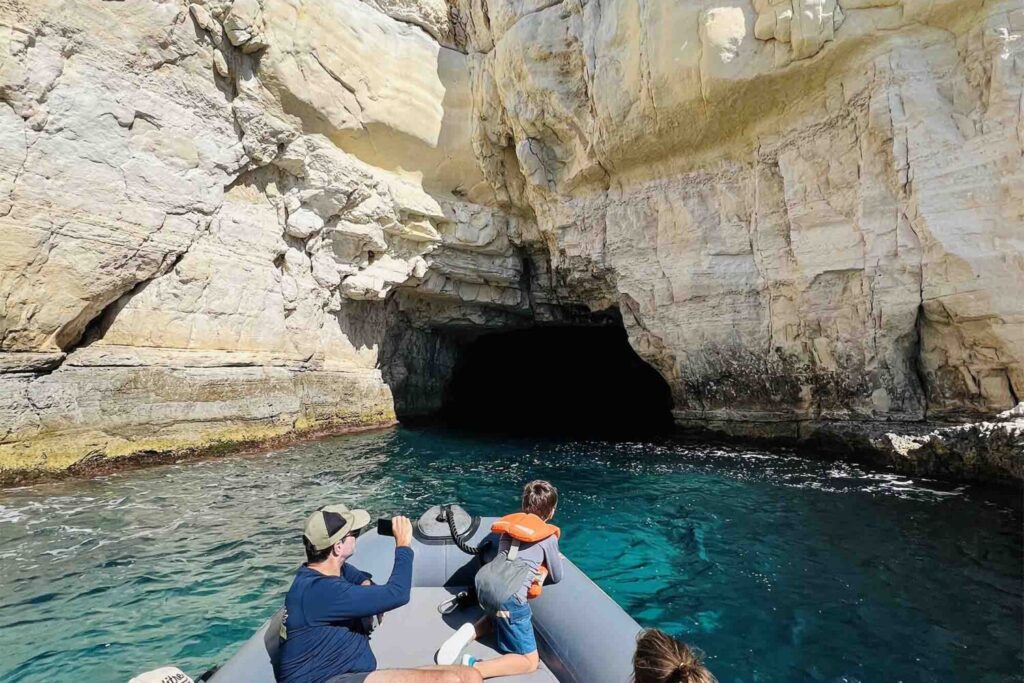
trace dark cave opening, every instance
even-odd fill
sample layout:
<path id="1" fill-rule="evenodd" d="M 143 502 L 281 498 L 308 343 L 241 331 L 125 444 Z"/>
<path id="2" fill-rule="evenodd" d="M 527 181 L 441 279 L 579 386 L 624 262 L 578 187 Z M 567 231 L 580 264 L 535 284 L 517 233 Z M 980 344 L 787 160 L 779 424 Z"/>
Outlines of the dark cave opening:
<path id="1" fill-rule="evenodd" d="M 487 334 L 462 342 L 436 418 L 447 426 L 477 431 L 558 436 L 646 436 L 668 432 L 673 428 L 671 390 L 659 373 L 637 355 L 629 343 L 621 324 L 596 326 L 544 326 Z"/>

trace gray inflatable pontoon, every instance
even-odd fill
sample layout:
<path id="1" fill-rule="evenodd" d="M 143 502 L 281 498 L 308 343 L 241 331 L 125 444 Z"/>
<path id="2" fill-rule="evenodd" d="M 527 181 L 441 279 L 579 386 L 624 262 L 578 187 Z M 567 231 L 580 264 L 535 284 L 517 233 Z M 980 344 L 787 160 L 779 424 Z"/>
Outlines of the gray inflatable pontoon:
<path id="1" fill-rule="evenodd" d="M 632 673 L 631 662 L 639 626 L 631 617 L 567 558 L 561 583 L 546 586 L 542 595 L 531 602 L 541 661 L 539 670 L 531 675 L 501 678 L 506 683 L 627 683 Z M 387 614 L 369 638 L 380 669 L 411 668 L 432 665 L 437 648 L 462 624 L 476 620 L 481 614 L 479 607 L 471 606 L 441 615 L 438 606 L 472 585 L 480 560 L 458 548 L 438 507 L 428 510 L 414 525 L 414 551 L 413 588 L 409 604 Z M 280 610 L 247 641 L 234 656 L 207 679 L 212 683 L 275 683 L 273 662 L 279 647 Z M 385 583 L 394 562 L 394 540 L 369 531 L 361 536 L 351 564 L 373 575 L 376 583 Z M 484 560 L 493 555 L 497 539 L 489 530 L 495 518 L 472 518 L 456 505 L 452 508 L 458 536 L 463 545 L 485 547 Z M 466 651 L 481 660 L 498 655 L 487 638 L 470 645 Z"/>

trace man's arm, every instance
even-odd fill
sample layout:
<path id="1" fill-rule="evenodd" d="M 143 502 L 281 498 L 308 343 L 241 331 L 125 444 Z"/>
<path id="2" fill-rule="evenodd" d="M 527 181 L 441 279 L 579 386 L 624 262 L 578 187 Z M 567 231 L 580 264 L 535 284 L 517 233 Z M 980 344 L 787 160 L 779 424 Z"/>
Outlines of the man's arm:
<path id="1" fill-rule="evenodd" d="M 342 590 L 333 591 L 322 607 L 327 619 L 334 620 L 367 617 L 386 612 L 408 603 L 410 597 L 414 554 L 411 548 L 412 538 L 412 526 L 407 517 L 397 516 L 392 519 L 396 545 L 394 566 L 388 581 L 385 585 L 351 585 Z"/>
<path id="2" fill-rule="evenodd" d="M 562 557 L 559 548 L 557 536 L 553 535 L 542 541 L 545 558 L 545 563 L 548 569 L 548 583 L 557 583 L 562 580 L 563 570 Z"/>
<path id="3" fill-rule="evenodd" d="M 349 585 L 331 592 L 330 596 L 320 602 L 320 617 L 329 621 L 368 617 L 395 609 L 407 603 L 410 599 L 413 559 L 413 551 L 407 547 L 398 547 L 395 551 L 395 563 L 389 581 L 383 585 Z"/>
<path id="4" fill-rule="evenodd" d="M 357 569 L 357 568 L 346 562 L 346 563 L 342 565 L 342 577 L 349 582 L 356 585 L 363 585 L 372 578 L 372 575 Z"/>

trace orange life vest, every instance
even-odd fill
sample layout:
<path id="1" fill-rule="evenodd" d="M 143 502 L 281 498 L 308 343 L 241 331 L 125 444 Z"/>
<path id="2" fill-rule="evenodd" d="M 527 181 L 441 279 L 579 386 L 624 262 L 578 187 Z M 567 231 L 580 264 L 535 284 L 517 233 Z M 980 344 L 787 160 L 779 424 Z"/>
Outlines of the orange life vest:
<path id="1" fill-rule="evenodd" d="M 534 543 L 554 535 L 560 539 L 560 528 L 541 520 L 536 514 L 520 512 L 504 516 L 492 524 L 491 530 L 495 533 L 506 534 L 521 542 Z M 547 575 L 547 568 L 542 565 L 540 569 L 541 575 L 530 587 L 527 594 L 527 599 L 532 599 L 541 595 L 543 590 L 543 582 Z"/>
<path id="2" fill-rule="evenodd" d="M 538 516 L 531 513 L 520 512 L 504 516 L 492 524 L 491 532 L 506 534 L 519 541 L 533 543 L 544 539 L 552 535 L 560 536 L 560 528 L 541 520 Z"/>

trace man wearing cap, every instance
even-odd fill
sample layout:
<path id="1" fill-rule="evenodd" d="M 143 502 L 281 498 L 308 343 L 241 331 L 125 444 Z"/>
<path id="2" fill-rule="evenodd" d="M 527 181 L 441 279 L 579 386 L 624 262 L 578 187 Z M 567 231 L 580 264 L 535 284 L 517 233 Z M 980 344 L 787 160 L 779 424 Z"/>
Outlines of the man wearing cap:
<path id="1" fill-rule="evenodd" d="M 393 517 L 393 528 L 396 545 L 394 566 L 388 583 L 374 586 L 367 575 L 346 562 L 355 552 L 357 538 L 371 520 L 367 511 L 339 504 L 325 506 L 311 515 L 306 524 L 303 537 L 307 561 L 298 571 L 286 599 L 277 679 L 281 683 L 476 683 L 483 680 L 475 670 L 467 667 L 436 667 L 420 670 L 376 670 L 377 664 L 363 626 L 363 619 L 395 609 L 407 603 L 410 599 L 413 559 L 411 522 L 404 516 Z"/>

